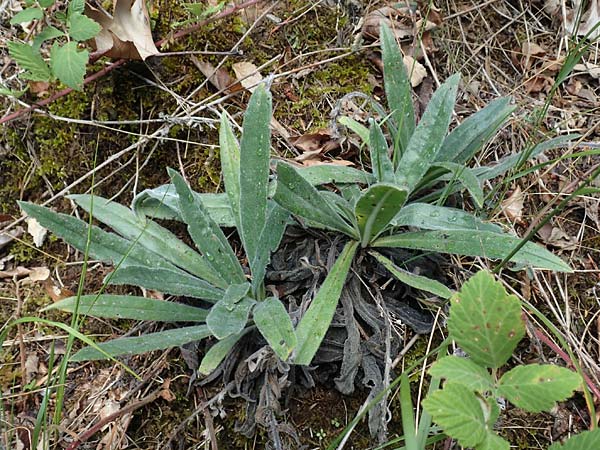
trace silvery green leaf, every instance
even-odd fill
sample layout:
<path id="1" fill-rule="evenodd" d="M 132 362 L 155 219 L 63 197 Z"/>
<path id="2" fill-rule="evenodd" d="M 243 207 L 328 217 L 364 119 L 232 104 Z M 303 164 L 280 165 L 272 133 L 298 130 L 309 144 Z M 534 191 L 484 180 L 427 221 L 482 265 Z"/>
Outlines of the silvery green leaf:
<path id="1" fill-rule="evenodd" d="M 369 146 L 372 170 L 374 177 L 380 182 L 395 183 L 395 175 L 392 161 L 389 156 L 388 151 L 389 150 L 386 139 L 378 123 L 371 119 Z"/>

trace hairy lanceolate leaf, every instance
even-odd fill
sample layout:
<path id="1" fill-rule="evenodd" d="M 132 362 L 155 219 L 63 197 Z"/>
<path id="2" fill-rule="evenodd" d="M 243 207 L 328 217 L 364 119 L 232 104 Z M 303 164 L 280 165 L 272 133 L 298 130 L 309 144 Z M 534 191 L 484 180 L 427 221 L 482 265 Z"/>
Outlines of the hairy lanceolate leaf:
<path id="1" fill-rule="evenodd" d="M 384 71 L 384 86 L 386 94 L 387 102 L 397 129 L 397 136 L 394 136 L 394 140 L 397 140 L 399 145 L 399 157 L 407 149 L 409 141 L 415 129 L 415 118 L 411 95 L 411 88 L 410 81 L 407 75 L 402 54 L 389 27 L 382 22 L 380 33 Z"/>
<path id="2" fill-rule="evenodd" d="M 509 442 L 497 435 L 492 431 L 488 431 L 482 443 L 476 446 L 474 450 L 509 450 L 510 446 Z"/>
<path id="3" fill-rule="evenodd" d="M 489 222 L 485 222 L 474 216 L 460 209 L 415 202 L 407 205 L 401 209 L 392 222 L 393 226 L 406 226 L 415 227 L 427 230 L 476 230 L 487 231 L 495 233 L 503 233 L 502 227 Z"/>
<path id="4" fill-rule="evenodd" d="M 51 49 L 51 57 L 50 61 L 53 74 L 63 83 L 72 89 L 79 90 L 83 89 L 83 82 L 89 57 L 88 50 L 78 50 L 78 42 L 72 41 L 61 45 L 55 41 Z"/>
<path id="5" fill-rule="evenodd" d="M 277 166 L 277 174 L 278 178 L 277 187 L 274 200 L 284 208 L 302 218 L 310 220 L 332 230 L 340 231 L 353 237 L 357 237 L 354 229 L 344 221 L 340 215 L 329 206 L 329 204 L 321 195 L 318 190 L 309 183 L 291 166 L 285 163 L 279 162 Z"/>
<path id="6" fill-rule="evenodd" d="M 228 285 L 224 280 L 200 254 L 185 244 L 167 229 L 144 217 L 136 214 L 131 210 L 124 206 L 97 196 L 85 195 L 72 195 L 68 197 L 73 200 L 87 212 L 93 214 L 94 218 L 104 223 L 129 240 L 135 240 L 144 247 L 156 253 L 177 266 L 205 280 L 218 287 L 224 288 Z"/>
<path id="7" fill-rule="evenodd" d="M 227 116 L 223 113 L 221 117 L 219 141 L 220 145 L 220 154 L 221 166 L 226 194 L 227 194 L 235 223 L 239 231 L 241 229 L 240 218 L 240 151 L 239 144 L 234 134 Z"/>
<path id="8" fill-rule="evenodd" d="M 455 356 L 447 356 L 440 359 L 433 364 L 429 370 L 429 372 L 432 376 L 445 379 L 449 382 L 462 384 L 473 391 L 482 392 L 491 391 L 493 387 L 493 381 L 488 371 L 468 358 L 464 358 Z"/>
<path id="9" fill-rule="evenodd" d="M 104 261 L 109 261 L 122 268 L 131 265 L 152 268 L 161 268 L 168 269 L 178 272 L 177 268 L 157 254 L 146 249 L 138 243 L 134 243 L 111 233 L 106 232 L 92 225 L 89 247 L 89 256 Z M 88 234 L 88 224 L 76 218 L 63 214 L 55 212 L 47 208 L 26 202 L 19 202 L 20 207 L 31 217 L 35 218 L 41 225 L 60 237 L 80 251 L 85 252 Z"/>
<path id="10" fill-rule="evenodd" d="M 296 328 L 297 344 L 297 350 L 293 362 L 300 365 L 309 365 L 317 351 L 331 323 L 343 287 L 355 253 L 359 243 L 351 240 L 345 246 L 313 300 Z"/>
<path id="11" fill-rule="evenodd" d="M 444 140 L 436 159 L 438 161 L 449 161 L 461 164 L 469 162 L 472 158 L 482 147 L 487 141 L 507 119 L 516 107 L 510 105 L 511 97 L 504 97 L 491 102 L 485 107 L 476 113 L 467 118 L 448 135 Z"/>
<path id="12" fill-rule="evenodd" d="M 125 295 L 101 294 L 103 295 L 84 295 L 79 297 L 68 297 L 43 309 L 43 311 L 55 309 L 69 312 L 73 312 L 77 309 L 80 314 L 106 318 L 172 322 L 204 322 L 208 313 L 207 310 L 183 304 L 149 298 Z"/>
<path id="13" fill-rule="evenodd" d="M 590 431 L 585 431 L 569 438 L 567 441 L 561 444 L 557 443 L 551 445 L 547 450 L 588 450 L 600 448 L 600 429 L 597 428 Z"/>
<path id="14" fill-rule="evenodd" d="M 168 170 L 178 193 L 179 206 L 182 217 L 188 226 L 188 231 L 194 242 L 208 262 L 219 275 L 229 283 L 245 283 L 245 276 L 238 260 L 227 239 L 218 224 L 211 219 L 198 196 L 194 196 L 193 192 L 181 175 L 172 170 Z"/>
<path id="15" fill-rule="evenodd" d="M 459 74 L 455 74 L 439 87 L 432 97 L 418 125 L 412 135 L 405 151 L 396 168 L 396 176 L 397 184 L 404 186 L 411 192 L 418 184 L 436 158 L 447 132 L 453 112 L 458 85 L 460 78 Z"/>
<path id="16" fill-rule="evenodd" d="M 380 247 L 392 247 L 416 249 L 468 256 L 480 256 L 492 259 L 501 259 L 507 256 L 512 249 L 521 242 L 519 237 L 487 231 L 457 229 L 459 230 L 427 231 L 411 232 L 382 237 L 373 242 L 371 246 Z M 529 241 L 520 251 L 511 258 L 512 262 L 527 264 L 532 267 L 563 272 L 572 272 L 571 268 L 558 257 L 547 250 Z"/>
<path id="17" fill-rule="evenodd" d="M 522 409 L 533 412 L 549 411 L 555 406 L 555 402 L 564 400 L 573 395 L 573 391 L 581 385 L 581 378 L 577 373 L 563 367 L 548 365 L 531 364 L 516 367 L 507 372 L 501 377 L 498 387 L 498 395 L 503 396 L 512 403 Z"/>
<path id="18" fill-rule="evenodd" d="M 101 349 L 113 357 L 127 355 L 139 354 L 156 350 L 162 350 L 173 347 L 179 346 L 206 338 L 211 334 L 207 325 L 200 325 L 196 326 L 186 327 L 161 332 L 145 334 L 140 336 L 119 338 L 98 344 Z M 75 362 L 89 360 L 98 360 L 107 359 L 106 355 L 91 347 L 86 347 L 74 354 L 70 360 Z"/>
<path id="19" fill-rule="evenodd" d="M 390 260 L 384 256 L 374 251 L 369 253 L 379 261 L 395 277 L 402 282 L 414 288 L 429 292 L 442 298 L 447 299 L 453 295 L 453 292 L 441 283 L 435 280 L 409 272 L 398 267 Z"/>
<path id="20" fill-rule="evenodd" d="M 290 317 L 281 301 L 275 297 L 270 297 L 256 305 L 253 311 L 253 315 L 254 321 L 261 333 L 275 353 L 284 361 L 290 356 L 291 352 L 295 349 L 297 342 L 297 338 Z"/>
<path id="21" fill-rule="evenodd" d="M 434 421 L 441 426 L 446 434 L 457 440 L 462 447 L 474 447 L 480 444 L 485 438 L 487 431 L 483 410 L 479 400 L 471 390 L 462 384 L 447 383 L 443 389 L 436 391 L 423 401 L 423 406 L 432 416 Z"/>
<path id="22" fill-rule="evenodd" d="M 43 17 L 43 12 L 41 8 L 35 7 L 31 7 L 20 11 L 12 17 L 9 23 L 13 25 L 30 22 L 33 20 L 40 19 Z"/>
<path id="23" fill-rule="evenodd" d="M 264 282 L 264 278 L 266 271 L 266 267 L 269 263 L 271 252 L 274 252 L 278 248 L 284 233 L 289 217 L 288 211 L 272 201 L 268 203 L 267 220 L 260 236 L 255 259 L 250 262 L 250 266 L 252 271 L 252 284 L 254 293 L 258 292 Z"/>
<path id="24" fill-rule="evenodd" d="M 371 120 L 369 146 L 371 161 L 372 171 L 377 181 L 393 183 L 395 182 L 395 176 L 393 164 L 388 153 L 388 147 L 386 139 L 377 121 Z"/>
<path id="25" fill-rule="evenodd" d="M 407 198 L 407 191 L 399 188 L 393 184 L 383 183 L 378 183 L 367 189 L 357 201 L 354 212 L 356 217 L 361 235 L 361 246 L 365 247 L 375 238 L 390 225 L 390 223 L 403 206 Z"/>
<path id="26" fill-rule="evenodd" d="M 521 313 L 520 301 L 513 295 L 508 295 L 500 282 L 495 281 L 492 275 L 484 271 L 480 271 L 466 282 L 458 293 L 453 296 L 448 323 L 449 334 L 463 350 L 467 352 L 474 362 L 485 367 L 498 368 L 506 363 L 519 342 L 525 334 L 525 326 Z"/>
<path id="27" fill-rule="evenodd" d="M 68 33 L 71 38 L 77 41 L 84 41 L 92 38 L 100 32 L 101 27 L 98 23 L 81 13 L 77 12 L 68 16 Z"/>
<path id="28" fill-rule="evenodd" d="M 215 343 L 206 353 L 202 359 L 198 370 L 201 375 L 208 375 L 213 372 L 226 357 L 237 342 L 246 334 L 249 329 L 247 329 L 239 333 L 230 336 Z"/>
<path id="29" fill-rule="evenodd" d="M 219 302 L 212 307 L 206 321 L 212 334 L 219 339 L 223 339 L 231 335 L 241 332 L 245 327 L 248 321 L 251 309 L 257 303 L 248 297 L 244 298 L 233 304 L 225 302 Z"/>
<path id="30" fill-rule="evenodd" d="M 343 166 L 328 164 L 317 164 L 312 166 L 296 168 L 296 171 L 311 185 L 316 186 L 326 184 L 370 184 L 376 181 L 372 174 L 362 170 L 356 169 L 352 167 Z"/>
<path id="31" fill-rule="evenodd" d="M 366 127 L 352 118 L 345 116 L 343 116 L 338 119 L 338 121 L 340 124 L 348 128 L 358 135 L 361 139 L 365 145 L 369 145 L 370 137 L 370 133 L 369 128 Z"/>
<path id="32" fill-rule="evenodd" d="M 259 239 L 266 224 L 270 150 L 270 139 L 271 95 L 262 83 L 256 89 L 251 97 L 244 117 L 242 137 L 240 143 L 240 186 L 239 207 L 241 228 L 240 235 L 250 263 L 254 261 L 258 252 Z"/>
<path id="33" fill-rule="evenodd" d="M 451 172 L 450 179 L 459 181 L 467 190 L 473 199 L 477 207 L 481 208 L 483 206 L 484 194 L 480 182 L 471 169 L 468 168 L 460 164 L 449 162 L 437 162 L 432 165 L 435 167 L 440 167 Z"/>
<path id="34" fill-rule="evenodd" d="M 133 199 L 132 206 L 133 211 L 138 215 L 146 216 L 161 219 L 165 219 L 182 221 L 176 189 L 172 184 L 166 184 L 153 189 L 147 189 L 141 192 Z M 212 194 L 206 193 L 200 194 L 194 191 L 194 196 L 198 197 L 211 218 L 214 221 L 223 227 L 233 227 L 237 226 L 230 206 L 230 201 L 227 194 Z"/>
<path id="35" fill-rule="evenodd" d="M 42 57 L 38 50 L 27 44 L 9 41 L 7 44 L 10 56 L 16 61 L 19 66 L 26 70 L 24 78 L 34 81 L 48 81 L 53 77 L 50 69 Z"/>
<path id="36" fill-rule="evenodd" d="M 186 273 L 174 267 L 170 269 L 129 265 L 125 267 L 122 265 L 112 273 L 106 279 L 109 284 L 116 285 L 121 285 L 125 284 L 139 286 L 148 289 L 156 290 L 168 294 L 193 297 L 202 299 L 213 302 L 219 301 L 222 297 L 223 291 L 211 285 L 207 282 Z"/>

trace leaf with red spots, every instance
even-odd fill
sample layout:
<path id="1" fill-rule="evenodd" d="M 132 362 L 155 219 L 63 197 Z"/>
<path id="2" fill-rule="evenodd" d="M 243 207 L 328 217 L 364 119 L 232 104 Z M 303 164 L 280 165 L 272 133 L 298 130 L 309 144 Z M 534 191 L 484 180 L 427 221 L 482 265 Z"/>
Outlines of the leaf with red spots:
<path id="1" fill-rule="evenodd" d="M 581 378 L 577 373 L 565 368 L 551 365 L 532 364 L 513 368 L 501 377 L 498 388 L 498 395 L 506 397 L 509 401 L 520 408 L 532 412 L 548 411 L 554 407 L 556 401 L 561 401 L 573 395 L 573 391 L 581 385 Z"/>
<path id="2" fill-rule="evenodd" d="M 502 285 L 494 279 L 491 274 L 481 271 L 471 278 L 451 300 L 452 305 L 448 322 L 448 327 L 451 336 L 463 350 L 467 352 L 474 362 L 485 367 L 498 368 L 507 362 L 516 346 L 525 334 L 525 327 L 521 312 L 520 302 L 515 296 L 507 294 Z"/>

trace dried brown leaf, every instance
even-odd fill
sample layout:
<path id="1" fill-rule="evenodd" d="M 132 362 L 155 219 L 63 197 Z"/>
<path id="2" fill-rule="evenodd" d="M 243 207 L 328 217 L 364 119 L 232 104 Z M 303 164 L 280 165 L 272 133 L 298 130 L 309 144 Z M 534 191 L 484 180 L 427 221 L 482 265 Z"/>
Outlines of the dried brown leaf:
<path id="1" fill-rule="evenodd" d="M 208 62 L 199 60 L 199 59 L 192 55 L 191 59 L 194 64 L 213 86 L 220 91 L 236 92 L 242 89 L 241 85 L 223 68 L 217 68 Z"/>
<path id="2" fill-rule="evenodd" d="M 522 217 L 524 205 L 524 196 L 519 185 L 517 187 L 510 196 L 503 201 L 501 205 L 503 211 L 509 219 L 515 222 L 522 222 Z"/>
<path id="3" fill-rule="evenodd" d="M 254 92 L 257 85 L 261 82 L 263 78 L 255 64 L 248 62 L 239 62 L 232 65 L 232 69 L 234 70 L 237 79 L 243 87 L 250 91 L 250 92 Z"/>

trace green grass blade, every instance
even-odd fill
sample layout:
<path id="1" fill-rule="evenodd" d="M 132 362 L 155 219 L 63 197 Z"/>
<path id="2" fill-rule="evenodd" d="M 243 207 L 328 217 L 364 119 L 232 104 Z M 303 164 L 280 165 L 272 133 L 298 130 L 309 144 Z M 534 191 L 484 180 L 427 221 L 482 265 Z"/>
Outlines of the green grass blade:
<path id="1" fill-rule="evenodd" d="M 382 25 L 380 31 L 383 64 L 384 66 L 384 87 L 389 108 L 391 111 L 391 116 L 397 128 L 397 136 L 394 136 L 394 141 L 398 142 L 399 147 L 396 151 L 399 157 L 407 150 L 409 142 L 415 129 L 415 117 L 411 94 L 412 90 L 403 60 L 403 56 L 389 27 L 382 20 Z"/>
<path id="2" fill-rule="evenodd" d="M 97 344 L 98 349 L 91 347 L 85 347 L 72 356 L 70 360 L 74 362 L 94 360 L 99 360 L 108 359 L 107 354 L 113 357 L 139 354 L 157 350 L 162 350 L 183 345 L 195 341 L 201 340 L 211 335 L 207 325 L 194 326 L 179 328 L 160 332 L 145 334 L 141 336 L 117 338 L 103 343 Z"/>
<path id="3" fill-rule="evenodd" d="M 422 450 L 417 445 L 417 441 L 415 421 L 415 417 L 414 413 L 409 379 L 405 372 L 401 373 L 400 392 L 400 400 L 402 424 L 402 428 L 404 433 L 405 445 L 406 450 Z"/>
<path id="4" fill-rule="evenodd" d="M 254 321 L 262 335 L 267 341 L 273 350 L 283 361 L 287 360 L 297 344 L 297 337 L 291 319 L 282 302 L 278 299 L 274 297 L 270 297 L 256 305 L 253 311 L 253 315 Z"/>
<path id="5" fill-rule="evenodd" d="M 407 226 L 420 228 L 426 230 L 449 230 L 453 229 L 489 231 L 495 233 L 503 233 L 502 227 L 489 222 L 485 222 L 474 216 L 462 210 L 448 207 L 432 205 L 425 203 L 411 203 L 402 208 L 393 221 L 393 226 Z"/>
<path id="6" fill-rule="evenodd" d="M 371 119 L 369 146 L 372 170 L 372 173 L 379 182 L 384 182 L 395 183 L 395 175 L 393 165 L 388 153 L 388 145 L 385 137 L 378 123 Z"/>
<path id="7" fill-rule="evenodd" d="M 252 263 L 256 258 L 259 248 L 259 240 L 266 223 L 270 151 L 270 141 L 271 95 L 261 83 L 251 96 L 244 118 L 242 138 L 240 144 L 240 221 L 241 227 L 240 234 L 248 259 Z"/>
<path id="8" fill-rule="evenodd" d="M 89 256 L 104 261 L 109 261 L 122 267 L 130 265 L 149 267 L 160 267 L 173 270 L 178 269 L 159 255 L 146 249 L 138 243 L 134 243 L 120 237 L 115 234 L 104 231 L 97 227 L 91 226 L 89 247 Z M 48 208 L 25 202 L 18 202 L 20 206 L 30 217 L 34 217 L 41 225 L 63 239 L 78 250 L 85 252 L 88 239 L 88 224 L 74 217 L 52 211 Z"/>
<path id="9" fill-rule="evenodd" d="M 444 299 L 448 299 L 454 294 L 451 290 L 441 283 L 435 280 L 409 272 L 398 267 L 389 259 L 377 252 L 371 251 L 370 254 L 374 257 L 396 278 L 402 282 L 414 288 L 422 290 L 434 294 Z"/>
<path id="10" fill-rule="evenodd" d="M 182 176 L 173 170 L 168 170 L 178 193 L 180 210 L 183 218 L 188 227 L 188 231 L 194 242 L 208 262 L 219 275 L 229 283 L 233 284 L 245 282 L 245 276 L 237 258 L 227 239 L 218 225 L 207 213 L 199 197 L 193 195 L 192 191 Z"/>
<path id="11" fill-rule="evenodd" d="M 356 233 L 354 229 L 344 221 L 340 215 L 332 209 L 327 200 L 325 200 L 318 190 L 307 181 L 291 166 L 285 163 L 280 162 L 277 166 L 277 175 L 278 177 L 277 188 L 274 199 L 281 206 L 297 216 L 310 220 L 319 224 L 326 228 L 344 233 L 351 236 L 355 237 Z"/>
<path id="12" fill-rule="evenodd" d="M 300 365 L 309 365 L 317 351 L 331 323 L 356 250 L 359 242 L 349 241 L 344 248 L 298 325 L 296 329 L 297 343 L 297 349 L 294 359 L 294 363 Z"/>
<path id="13" fill-rule="evenodd" d="M 186 296 L 202 299 L 213 302 L 217 301 L 221 299 L 224 291 L 213 286 L 205 281 L 179 270 L 172 270 L 160 268 L 136 266 L 120 266 L 106 278 L 106 283 L 114 285 L 133 285 L 173 295 Z"/>
<path id="14" fill-rule="evenodd" d="M 411 193 L 436 159 L 440 148 L 446 135 L 453 111 L 460 75 L 455 74 L 439 87 L 432 97 L 419 123 L 411 137 L 407 147 L 398 164 L 396 171 L 397 184 L 405 186 Z"/>
<path id="15" fill-rule="evenodd" d="M 375 247 L 394 247 L 415 249 L 468 256 L 479 256 L 494 259 L 503 259 L 514 247 L 520 243 L 521 239 L 507 234 L 500 234 L 487 231 L 465 230 L 445 230 L 443 231 L 425 231 L 404 233 L 380 238 L 371 244 Z M 542 247 L 528 241 L 511 259 L 512 262 L 525 264 L 537 268 L 565 272 L 572 272 L 571 268 L 558 257 Z"/>
<path id="16" fill-rule="evenodd" d="M 98 317 L 120 319 L 172 322 L 204 322 L 208 313 L 207 310 L 179 303 L 142 297 L 123 295 L 101 294 L 103 295 L 86 295 L 79 297 L 69 297 L 46 307 L 42 311 L 52 310 L 56 309 L 68 312 L 74 312 L 77 307 L 81 314 Z"/>
<path id="17" fill-rule="evenodd" d="M 496 132 L 508 118 L 517 107 L 510 105 L 511 97 L 504 97 L 491 102 L 485 107 L 476 113 L 468 117 L 445 138 L 436 159 L 438 161 L 446 161 L 464 164 L 470 161 L 473 157 Z"/>
<path id="18" fill-rule="evenodd" d="M 199 277 L 208 281 L 218 287 L 224 288 L 227 284 L 224 280 L 199 253 L 184 243 L 168 230 L 149 219 L 137 215 L 127 207 L 94 195 L 93 202 L 93 217 L 109 226 L 128 240 L 137 240 L 140 245 L 161 256 L 173 264 Z M 92 207 L 92 195 L 70 195 L 69 198 L 75 201 L 82 208 L 90 214 Z"/>
<path id="19" fill-rule="evenodd" d="M 365 247 L 386 228 L 401 209 L 407 198 L 407 191 L 401 189 L 392 184 L 380 183 L 372 186 L 363 193 L 356 203 L 354 212 L 361 235 L 361 247 Z"/>

